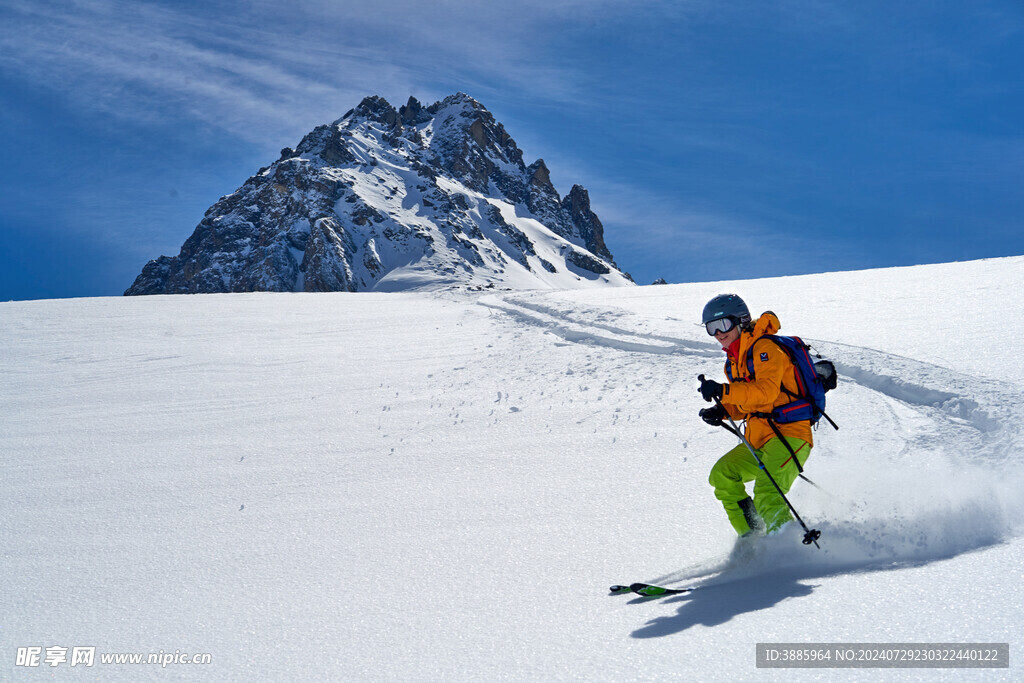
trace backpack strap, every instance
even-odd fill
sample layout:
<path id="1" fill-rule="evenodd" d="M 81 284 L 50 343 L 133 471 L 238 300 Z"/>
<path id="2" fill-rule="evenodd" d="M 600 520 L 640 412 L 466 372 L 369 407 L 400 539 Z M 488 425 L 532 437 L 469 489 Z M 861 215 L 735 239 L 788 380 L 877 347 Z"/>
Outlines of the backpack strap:
<path id="1" fill-rule="evenodd" d="M 746 363 L 748 374 L 744 381 L 752 381 L 755 377 L 753 356 L 754 350 L 754 345 L 761 339 L 772 337 L 769 335 L 764 335 L 753 341 L 748 349 L 746 357 Z M 727 361 L 725 365 L 725 373 L 730 382 L 735 381 L 731 369 L 732 363 Z M 784 347 L 775 342 L 779 346 L 785 351 Z"/>
<path id="2" fill-rule="evenodd" d="M 814 408 L 820 415 L 826 419 L 835 430 L 839 429 L 838 425 L 835 423 L 829 415 L 808 397 L 802 397 L 789 391 L 783 386 L 781 390 L 795 400 L 805 400 L 813 404 Z"/>

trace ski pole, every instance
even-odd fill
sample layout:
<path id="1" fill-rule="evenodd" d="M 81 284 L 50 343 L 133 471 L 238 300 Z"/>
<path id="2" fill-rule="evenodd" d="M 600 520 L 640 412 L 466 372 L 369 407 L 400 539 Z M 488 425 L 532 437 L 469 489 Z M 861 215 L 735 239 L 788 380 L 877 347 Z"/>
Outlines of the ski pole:
<path id="1" fill-rule="evenodd" d="M 756 451 L 740 430 L 720 401 L 716 397 L 715 402 L 723 412 L 731 427 L 734 434 L 738 436 L 754 458 L 760 469 L 764 472 L 805 532 L 803 544 L 808 545 L 813 544 L 820 550 L 820 546 L 817 542 L 821 535 L 821 531 L 809 529 L 797 512 L 768 470 Z M 702 373 L 698 378 L 701 382 L 705 382 L 705 377 Z"/>

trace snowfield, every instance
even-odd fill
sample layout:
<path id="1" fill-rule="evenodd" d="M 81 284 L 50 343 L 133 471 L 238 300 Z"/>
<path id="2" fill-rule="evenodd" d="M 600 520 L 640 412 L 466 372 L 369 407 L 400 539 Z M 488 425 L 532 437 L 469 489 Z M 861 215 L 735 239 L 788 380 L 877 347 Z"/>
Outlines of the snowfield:
<path id="1" fill-rule="evenodd" d="M 1017 345 L 1024 334 L 1024 256 L 973 262 L 737 282 L 574 290 L 336 294 L 239 294 L 54 300 L 0 304 L 0 548 L 0 680 L 316 680 L 1021 680 L 1024 637 L 1023 367 Z M 821 550 L 801 545 L 799 526 L 763 541 L 742 561 L 728 561 L 735 537 L 707 482 L 708 470 L 735 438 L 698 420 L 697 374 L 720 377 L 723 354 L 697 323 L 703 303 L 723 290 L 739 292 L 756 312 L 774 310 L 785 334 L 799 334 L 837 364 L 842 380 L 827 402 L 839 432 L 822 422 L 806 472 L 823 490 L 798 481 L 789 496 L 805 521 L 822 531 Z M 756 669 L 755 646 L 759 643 L 1010 643 L 1009 669 Z M 693 593 L 654 600 L 608 593 L 608 585 L 636 581 L 699 586 Z M 210 655 L 210 663 L 118 664 L 100 662 L 110 653 Z M 70 666 L 75 647 L 95 648 L 95 664 Z"/>

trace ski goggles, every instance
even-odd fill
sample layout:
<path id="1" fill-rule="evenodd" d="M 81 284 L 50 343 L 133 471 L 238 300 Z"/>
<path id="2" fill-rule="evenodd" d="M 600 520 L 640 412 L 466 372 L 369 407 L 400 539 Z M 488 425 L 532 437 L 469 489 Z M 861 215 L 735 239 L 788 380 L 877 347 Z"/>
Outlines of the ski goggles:
<path id="1" fill-rule="evenodd" d="M 735 327 L 736 323 L 736 319 L 732 317 L 725 317 L 710 321 L 705 324 L 707 332 L 711 337 L 718 333 L 724 333 L 729 331 Z"/>

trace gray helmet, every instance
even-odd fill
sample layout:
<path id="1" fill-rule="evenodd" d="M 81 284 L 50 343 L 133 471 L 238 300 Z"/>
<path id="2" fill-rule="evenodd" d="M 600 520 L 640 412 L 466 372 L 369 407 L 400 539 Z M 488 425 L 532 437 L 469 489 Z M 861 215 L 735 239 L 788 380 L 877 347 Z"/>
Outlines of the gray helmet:
<path id="1" fill-rule="evenodd" d="M 714 320 L 730 317 L 736 319 L 741 327 L 749 325 L 752 319 L 746 304 L 737 294 L 720 294 L 709 301 L 703 309 L 702 323 L 706 324 Z"/>

